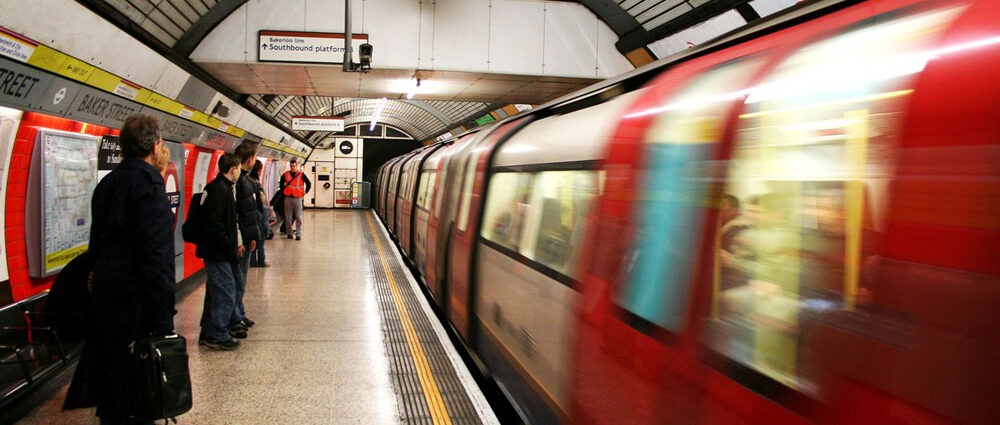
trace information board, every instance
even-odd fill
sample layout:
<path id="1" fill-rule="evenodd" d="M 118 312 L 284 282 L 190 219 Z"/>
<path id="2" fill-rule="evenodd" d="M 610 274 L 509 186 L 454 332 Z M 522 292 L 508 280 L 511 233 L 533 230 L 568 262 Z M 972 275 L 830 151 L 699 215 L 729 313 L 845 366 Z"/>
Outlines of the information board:
<path id="1" fill-rule="evenodd" d="M 44 277 L 58 272 L 71 260 L 88 249 L 91 223 L 91 198 L 97 183 L 99 137 L 82 134 L 43 129 L 37 133 L 36 146 L 32 170 L 38 170 L 37 175 L 29 177 L 29 192 L 36 202 L 29 201 L 35 208 L 29 213 L 37 224 L 37 241 L 31 241 L 37 250 L 29 246 L 29 268 L 33 277 Z"/>
<path id="2" fill-rule="evenodd" d="M 0 168 L 0 182 L 6 182 L 11 155 L 17 131 L 21 120 L 22 112 L 14 109 L 0 107 Z M 0 202 L 0 240 L 5 240 L 5 206 L 6 202 Z M 9 280 L 9 272 L 7 266 L 7 261 L 0 261 L 0 282 Z M 5 185 L 0 188 L 0 200 L 5 200 L 7 187 Z M 6 246 L 2 245 L 0 248 L 0 258 L 7 258 Z"/>

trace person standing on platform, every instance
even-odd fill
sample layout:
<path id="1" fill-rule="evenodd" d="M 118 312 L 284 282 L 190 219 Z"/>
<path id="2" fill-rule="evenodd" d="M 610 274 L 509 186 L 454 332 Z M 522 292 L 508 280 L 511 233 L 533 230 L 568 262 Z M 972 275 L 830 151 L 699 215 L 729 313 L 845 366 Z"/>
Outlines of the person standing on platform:
<path id="1" fill-rule="evenodd" d="M 161 139 L 158 120 L 147 114 L 136 114 L 126 118 L 121 131 L 120 142 L 123 159 L 119 166 L 97 184 L 91 203 L 92 219 L 89 244 L 89 270 L 93 272 L 91 314 L 83 353 L 65 400 L 64 409 L 96 406 L 101 425 L 134 424 L 129 418 L 131 387 L 129 344 L 138 339 L 152 335 L 166 335 L 173 332 L 175 309 L 174 216 L 165 193 L 165 181 L 154 167 L 160 156 L 159 149 L 165 143 Z"/>
<path id="2" fill-rule="evenodd" d="M 250 172 L 249 177 L 256 191 L 258 204 L 261 215 L 260 226 L 262 238 L 257 245 L 256 250 L 251 253 L 251 267 L 270 267 L 270 264 L 266 262 L 266 257 L 264 247 L 265 240 L 271 237 L 271 231 L 269 223 L 269 206 L 266 200 L 266 196 L 261 185 L 260 181 L 263 169 L 263 164 L 260 160 L 256 160 Z"/>
<path id="3" fill-rule="evenodd" d="M 285 197 L 284 210 L 285 208 L 285 230 L 289 239 L 293 239 L 293 233 L 292 226 L 295 225 L 294 234 L 294 240 L 301 240 L 303 202 L 302 199 L 311 189 L 311 183 L 307 176 L 299 169 L 299 165 L 297 159 L 293 158 L 290 163 L 290 171 L 285 172 L 280 182 L 280 186 Z"/>
<path id="4" fill-rule="evenodd" d="M 242 281 L 240 260 L 246 252 L 238 223 L 238 218 L 235 186 L 240 177 L 240 160 L 236 155 L 227 153 L 218 160 L 219 175 L 205 187 L 202 202 L 200 207 L 201 239 L 197 245 L 196 256 L 204 260 L 207 277 L 206 288 L 199 343 L 213 349 L 224 350 L 235 350 L 239 344 L 231 335 L 228 328 L 236 307 L 236 294 L 238 282 Z"/>
<path id="5" fill-rule="evenodd" d="M 232 317 L 229 323 L 229 329 L 232 335 L 237 338 L 246 338 L 248 329 L 256 322 L 247 318 L 243 301 L 247 282 L 251 254 L 263 239 L 260 226 L 261 216 L 257 194 L 258 190 L 248 175 L 256 160 L 256 144 L 249 142 L 244 142 L 236 148 L 234 153 L 240 160 L 241 169 L 239 178 L 236 184 L 236 192 L 237 210 L 239 218 L 239 229 L 242 235 L 242 243 L 246 248 L 246 254 L 240 259 L 241 279 L 237 281 L 236 304 Z"/>

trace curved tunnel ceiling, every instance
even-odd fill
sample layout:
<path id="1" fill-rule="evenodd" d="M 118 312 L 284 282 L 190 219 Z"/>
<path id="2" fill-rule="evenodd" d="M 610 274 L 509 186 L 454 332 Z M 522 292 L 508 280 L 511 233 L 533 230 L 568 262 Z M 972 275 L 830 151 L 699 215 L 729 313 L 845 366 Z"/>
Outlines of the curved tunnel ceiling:
<path id="1" fill-rule="evenodd" d="M 457 124 L 463 123 L 487 113 L 498 106 L 494 104 L 478 102 L 399 100 L 393 99 L 387 101 L 377 122 L 384 123 L 403 131 L 418 140 L 426 140 Z M 344 116 L 346 126 L 364 122 L 370 122 L 379 99 L 336 98 L 327 96 L 252 95 L 248 98 L 248 102 L 290 128 L 292 116 L 304 115 L 315 116 Z M 307 139 L 310 145 L 314 146 L 329 134 L 325 132 L 311 132 L 297 131 L 293 133 Z"/>

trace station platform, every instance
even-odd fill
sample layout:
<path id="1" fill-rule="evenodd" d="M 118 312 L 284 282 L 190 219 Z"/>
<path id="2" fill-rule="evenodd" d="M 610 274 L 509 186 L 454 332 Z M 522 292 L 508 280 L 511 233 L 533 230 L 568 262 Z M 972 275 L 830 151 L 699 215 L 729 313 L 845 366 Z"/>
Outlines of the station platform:
<path id="1" fill-rule="evenodd" d="M 178 418 L 179 424 L 491 424 L 500 423 L 427 303 L 376 215 L 370 210 L 306 210 L 302 241 L 277 236 L 264 246 L 271 268 L 251 268 L 244 300 L 248 316 L 257 322 L 236 351 L 214 351 L 197 345 L 205 285 L 177 299 L 176 331 L 188 338 L 194 409 Z M 64 387 L 21 419 L 17 425 L 99 424 L 92 409 L 60 411 L 68 387 Z"/>

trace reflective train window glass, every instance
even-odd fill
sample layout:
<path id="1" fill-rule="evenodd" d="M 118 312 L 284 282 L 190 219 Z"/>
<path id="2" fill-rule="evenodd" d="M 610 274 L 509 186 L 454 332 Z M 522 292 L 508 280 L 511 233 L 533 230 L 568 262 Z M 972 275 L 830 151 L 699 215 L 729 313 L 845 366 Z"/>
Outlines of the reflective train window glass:
<path id="1" fill-rule="evenodd" d="M 517 252 L 568 277 L 572 274 L 578 252 L 582 242 L 584 228 L 583 223 L 593 200 L 599 193 L 600 184 L 597 172 L 590 170 L 574 170 L 572 171 L 550 171 L 540 172 L 535 176 L 526 208 L 522 208 L 523 220 L 523 236 Z"/>
<path id="2" fill-rule="evenodd" d="M 524 218 L 528 211 L 527 198 L 532 187 L 533 175 L 528 173 L 521 173 L 506 172 L 494 174 L 491 178 L 486 206 L 483 216 L 482 237 L 517 252 L 521 237 Z"/>
<path id="3" fill-rule="evenodd" d="M 677 333 L 684 326 L 686 315 L 685 307 L 692 284 L 691 275 L 699 248 L 701 222 L 706 202 L 709 162 L 716 146 L 722 138 L 727 113 L 763 62 L 758 56 L 729 61 L 700 74 L 659 105 L 637 114 L 657 114 L 644 139 L 645 158 L 644 179 L 640 184 L 635 220 L 640 230 L 628 258 L 625 283 L 617 295 L 617 303 L 627 313 L 629 324 L 646 329 L 651 325 Z"/>
<path id="4" fill-rule="evenodd" d="M 458 219 L 458 230 L 464 232 L 468 225 L 469 214 L 471 203 L 472 192 L 481 148 L 475 148 L 470 154 L 465 165 L 461 195 L 461 202 Z"/>
<path id="5" fill-rule="evenodd" d="M 412 184 L 414 177 L 414 175 L 412 163 L 408 163 L 406 167 L 404 174 L 403 193 L 403 197 L 408 201 L 412 201 Z"/>
<path id="6" fill-rule="evenodd" d="M 398 182 L 397 176 L 398 177 L 397 167 L 394 165 L 390 171 L 390 177 L 388 183 L 388 193 L 395 194 L 396 190 L 396 184 L 394 184 Z"/>
<path id="7" fill-rule="evenodd" d="M 714 258 L 715 269 L 706 339 L 712 350 L 785 386 L 809 393 L 816 388 L 808 370 L 816 370 L 810 351 L 799 348 L 810 325 L 834 314 L 852 314 L 871 271 L 864 269 L 874 254 L 870 246 L 884 226 L 881 219 L 888 180 L 892 173 L 890 152 L 897 142 L 900 119 L 919 72 L 934 54 L 930 49 L 960 9 L 951 8 L 887 20 L 884 16 L 828 39 L 804 47 L 781 62 L 765 80 L 748 91 L 724 185 Z"/>
<path id="8" fill-rule="evenodd" d="M 428 179 L 432 173 L 426 171 L 421 173 L 419 180 L 419 186 L 417 190 L 417 195 L 416 206 L 421 208 L 425 208 L 428 184 Z"/>
<path id="9" fill-rule="evenodd" d="M 441 160 L 440 170 L 441 170 L 440 184 L 442 185 L 442 192 L 434 200 L 434 218 L 436 219 L 440 218 L 444 198 L 446 193 L 448 193 L 446 186 L 448 183 L 448 172 L 450 161 L 453 155 L 454 148 L 444 148 L 452 150 L 451 152 L 446 153 Z"/>
<path id="10" fill-rule="evenodd" d="M 428 172 L 427 181 L 426 192 L 423 205 L 421 205 L 422 208 L 427 209 L 429 208 L 430 204 L 434 199 L 434 195 L 436 190 L 436 182 L 437 172 L 435 171 Z"/>

